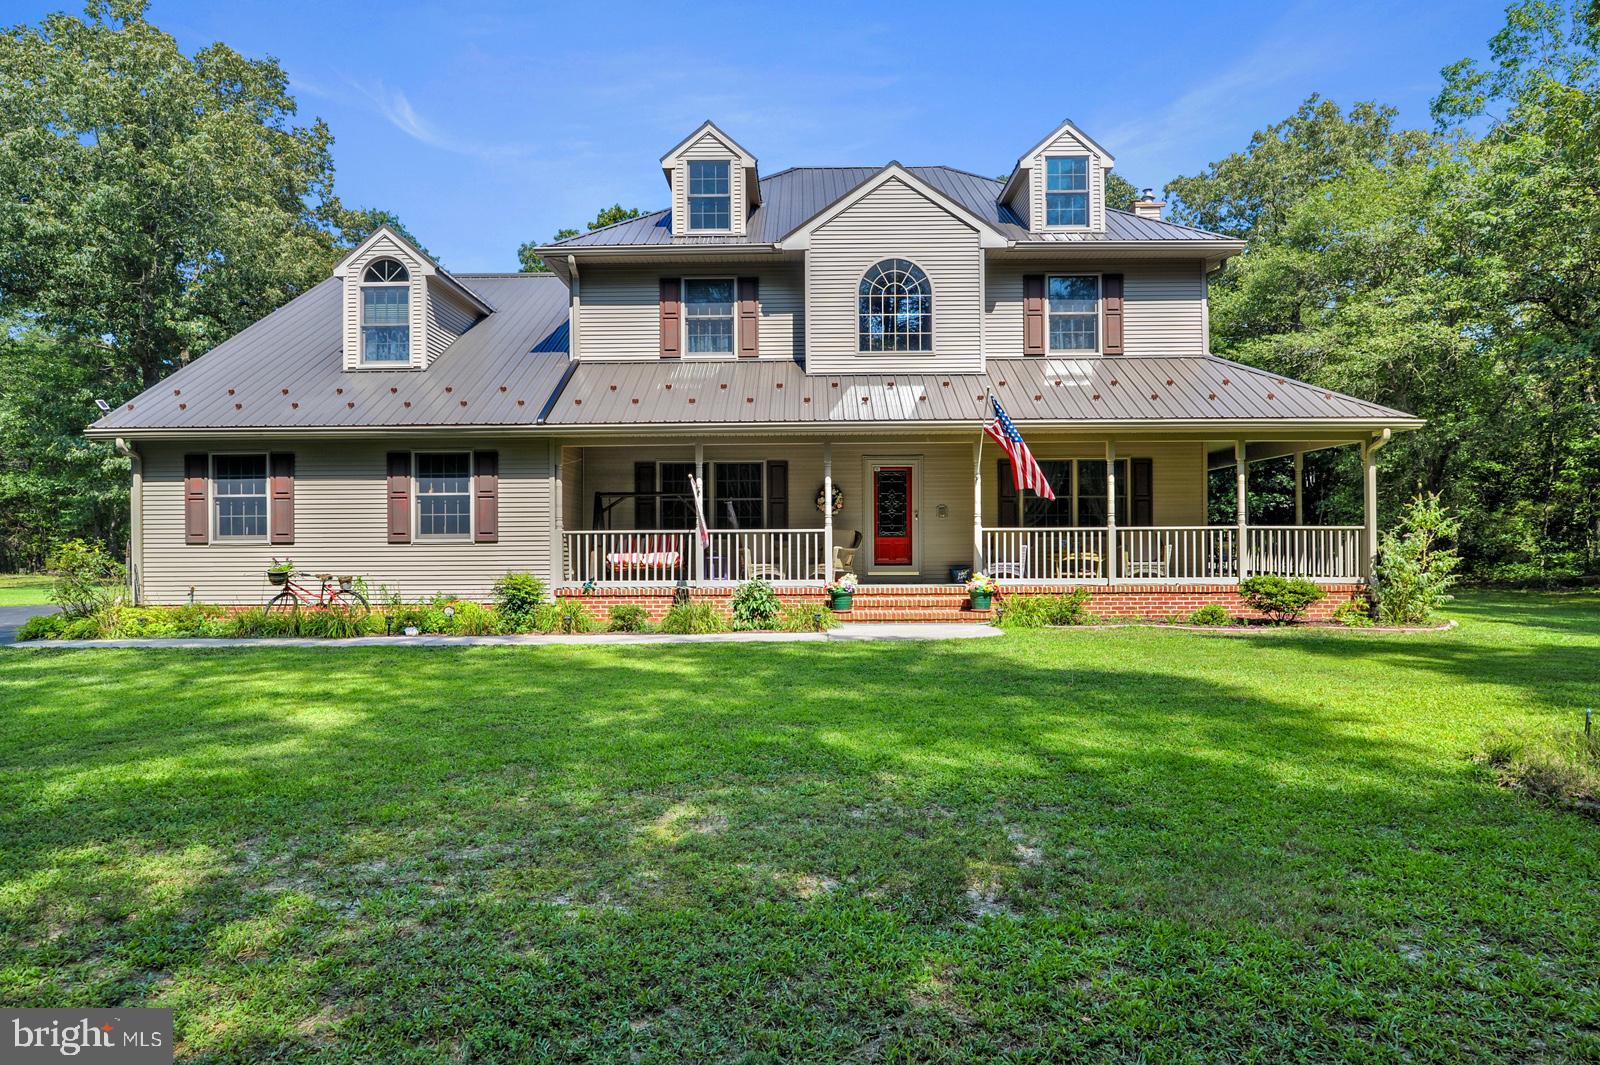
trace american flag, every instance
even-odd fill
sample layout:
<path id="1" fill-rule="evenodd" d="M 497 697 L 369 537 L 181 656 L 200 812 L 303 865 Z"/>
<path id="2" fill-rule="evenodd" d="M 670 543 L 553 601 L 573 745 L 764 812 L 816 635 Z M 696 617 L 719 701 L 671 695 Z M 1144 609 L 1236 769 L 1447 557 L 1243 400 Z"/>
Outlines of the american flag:
<path id="1" fill-rule="evenodd" d="M 1003 448 L 1009 457 L 1017 489 L 1029 488 L 1043 499 L 1052 500 L 1056 498 L 1047 476 L 998 400 L 990 396 L 996 419 L 984 426 L 985 432 Z"/>
<path id="2" fill-rule="evenodd" d="M 690 474 L 689 481 L 695 512 L 697 538 L 702 548 L 709 544 L 709 533 L 703 509 L 704 489 L 700 478 Z"/>

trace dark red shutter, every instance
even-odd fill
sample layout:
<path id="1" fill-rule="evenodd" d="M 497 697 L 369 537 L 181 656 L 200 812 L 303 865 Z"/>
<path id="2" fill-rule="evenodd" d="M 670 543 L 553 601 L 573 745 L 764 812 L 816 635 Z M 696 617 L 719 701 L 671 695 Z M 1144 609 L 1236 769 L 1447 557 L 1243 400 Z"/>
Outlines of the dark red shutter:
<path id="1" fill-rule="evenodd" d="M 202 454 L 186 454 L 184 458 L 185 478 L 184 504 L 185 526 L 185 543 L 190 544 L 207 544 L 209 539 L 209 527 L 207 501 L 208 455 Z"/>
<path id="2" fill-rule="evenodd" d="M 766 465 L 767 493 L 767 529 L 781 529 L 788 528 L 789 517 L 788 504 L 788 463 L 784 461 L 769 461 Z"/>
<path id="3" fill-rule="evenodd" d="M 1153 471 L 1152 460 L 1148 458 L 1135 458 L 1130 461 L 1132 526 L 1153 526 Z"/>
<path id="4" fill-rule="evenodd" d="M 998 519 L 998 525 L 1003 528 L 1014 528 L 1021 526 L 1018 502 L 1018 493 L 1012 471 L 1011 462 L 1005 458 L 997 461 Z"/>
<path id="5" fill-rule="evenodd" d="M 661 278 L 660 283 L 660 349 L 659 353 L 661 358 L 678 358 L 681 354 L 680 297 L 681 291 L 680 278 Z"/>
<path id="6" fill-rule="evenodd" d="M 411 455 L 407 452 L 391 452 L 387 454 L 388 542 L 394 544 L 410 543 L 411 538 L 410 504 L 411 490 Z"/>
<path id="7" fill-rule="evenodd" d="M 657 528 L 657 499 L 654 494 L 656 490 L 656 464 L 652 461 L 634 463 L 634 492 L 646 494 L 637 496 L 634 501 L 634 529 L 651 530 Z"/>
<path id="8" fill-rule="evenodd" d="M 1023 355 L 1040 356 L 1045 355 L 1047 342 L 1045 300 L 1045 275 L 1023 275 L 1024 312 Z"/>
<path id="9" fill-rule="evenodd" d="M 759 356 L 759 302 L 758 277 L 743 277 L 738 279 L 738 353 L 740 357 L 753 358 Z"/>
<path id="10" fill-rule="evenodd" d="M 1101 352 L 1108 355 L 1120 355 L 1124 353 L 1124 274 L 1104 274 L 1102 279 L 1103 289 L 1104 342 Z"/>
<path id="11" fill-rule="evenodd" d="M 269 516 L 270 542 L 274 544 L 293 544 L 295 536 L 295 453 L 272 453 L 269 458 L 270 466 L 270 499 Z"/>
<path id="12" fill-rule="evenodd" d="M 498 451 L 479 451 L 474 453 L 475 487 L 475 507 L 474 540 L 481 543 L 495 543 L 498 539 Z"/>

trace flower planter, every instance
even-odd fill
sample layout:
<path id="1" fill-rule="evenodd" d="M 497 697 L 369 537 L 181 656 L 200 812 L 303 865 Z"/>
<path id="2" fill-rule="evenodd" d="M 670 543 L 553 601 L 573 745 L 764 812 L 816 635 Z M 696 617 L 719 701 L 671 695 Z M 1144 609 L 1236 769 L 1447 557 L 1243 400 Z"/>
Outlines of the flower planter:
<path id="1" fill-rule="evenodd" d="M 267 575 L 270 584 L 274 586 L 284 586 L 287 582 L 289 575 L 289 571 L 278 571 L 268 570 Z"/>
<path id="2" fill-rule="evenodd" d="M 973 610 L 978 610 L 985 611 L 991 609 L 992 595 L 990 591 L 974 591 L 970 592 L 970 605 Z"/>
<path id="3" fill-rule="evenodd" d="M 831 610 L 838 612 L 847 612 L 852 609 L 853 593 L 839 592 L 829 592 Z"/>

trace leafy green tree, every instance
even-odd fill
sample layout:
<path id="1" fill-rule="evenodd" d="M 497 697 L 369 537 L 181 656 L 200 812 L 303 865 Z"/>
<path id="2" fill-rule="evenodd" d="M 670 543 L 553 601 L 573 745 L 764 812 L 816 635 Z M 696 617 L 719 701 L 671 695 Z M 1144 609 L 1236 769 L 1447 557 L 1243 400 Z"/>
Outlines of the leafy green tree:
<path id="1" fill-rule="evenodd" d="M 1130 182 L 1114 172 L 1107 172 L 1105 189 L 1106 203 L 1109 208 L 1130 212 L 1134 203 L 1139 197 L 1139 190 Z"/>
<path id="2" fill-rule="evenodd" d="M 600 210 L 595 219 L 587 223 L 587 230 L 592 231 L 640 216 L 643 212 L 637 208 L 624 208 L 618 203 Z M 535 240 L 521 243 L 518 249 L 519 269 L 523 272 L 548 272 L 549 268 L 537 251 L 541 244 Z M 579 235 L 579 230 L 562 228 L 551 239 L 551 243 Z"/>

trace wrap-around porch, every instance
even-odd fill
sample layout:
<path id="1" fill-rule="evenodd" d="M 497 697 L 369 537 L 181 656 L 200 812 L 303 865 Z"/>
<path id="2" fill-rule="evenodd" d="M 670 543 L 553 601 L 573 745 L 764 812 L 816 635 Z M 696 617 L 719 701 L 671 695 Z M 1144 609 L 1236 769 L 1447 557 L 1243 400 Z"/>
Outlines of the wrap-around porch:
<path id="1" fill-rule="evenodd" d="M 1254 574 L 1273 574 L 1343 584 L 1366 580 L 1376 545 L 1376 455 L 1388 433 L 1368 433 L 1340 440 L 1179 437 L 1098 440 L 1041 434 L 1029 441 L 1057 492 L 1054 503 L 1015 489 L 1003 452 L 989 440 L 917 439 L 614 440 L 565 444 L 559 465 L 561 587 L 727 587 L 757 578 L 794 588 L 819 587 L 842 572 L 854 572 L 864 584 L 950 584 L 969 571 L 986 572 L 1004 586 L 1229 585 Z M 1305 455 L 1335 447 L 1358 450 L 1364 522 L 1357 524 L 1307 524 Z M 1293 521 L 1252 524 L 1246 484 L 1252 464 L 1293 461 Z M 695 534 L 691 476 L 704 485 L 709 537 L 703 546 Z M 1232 466 L 1231 492 L 1219 493 L 1211 471 Z M 1225 497 L 1231 522 L 1217 521 Z"/>

